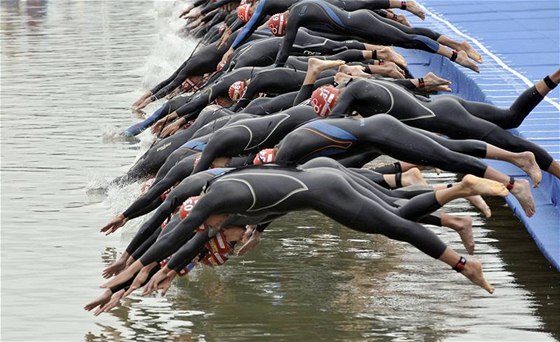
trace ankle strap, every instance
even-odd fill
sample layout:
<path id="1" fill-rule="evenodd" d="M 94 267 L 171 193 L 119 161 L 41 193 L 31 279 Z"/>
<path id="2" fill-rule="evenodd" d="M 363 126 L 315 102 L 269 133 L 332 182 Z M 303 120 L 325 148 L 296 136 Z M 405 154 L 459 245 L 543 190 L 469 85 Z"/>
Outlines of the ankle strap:
<path id="1" fill-rule="evenodd" d="M 461 256 L 459 260 L 455 266 L 452 269 L 458 272 L 464 271 L 465 265 L 467 261 L 465 257 Z"/>

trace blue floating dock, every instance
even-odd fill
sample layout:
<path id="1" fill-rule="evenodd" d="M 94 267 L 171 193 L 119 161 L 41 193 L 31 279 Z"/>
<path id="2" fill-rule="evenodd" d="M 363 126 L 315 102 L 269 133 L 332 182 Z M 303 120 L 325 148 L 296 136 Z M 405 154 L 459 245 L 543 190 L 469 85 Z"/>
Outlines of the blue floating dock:
<path id="1" fill-rule="evenodd" d="M 409 62 L 409 68 L 414 75 L 422 75 L 429 70 L 453 82 L 453 92 L 466 99 L 490 103 L 502 107 L 509 107 L 520 93 L 558 68 L 560 63 L 560 10 L 558 1 L 533 1 L 519 0 L 497 1 L 481 1 L 477 0 L 461 1 L 423 0 L 419 2 L 426 8 L 426 18 L 424 22 L 407 13 L 411 25 L 428 27 L 459 41 L 467 40 L 483 56 L 484 62 L 480 67 L 480 75 L 438 56 L 421 51 L 399 50 Z M 545 171 L 539 188 L 532 190 L 538 212 L 532 217 L 528 218 L 514 197 L 510 195 L 505 199 L 513 212 L 523 223 L 541 251 L 556 269 L 560 271 L 560 181 Z M 560 161 L 560 86 L 548 95 L 526 119 L 520 127 L 509 132 L 523 137 L 540 145 L 556 159 Z M 525 173 L 510 164 L 487 160 L 490 165 L 511 176 L 528 179 Z"/>

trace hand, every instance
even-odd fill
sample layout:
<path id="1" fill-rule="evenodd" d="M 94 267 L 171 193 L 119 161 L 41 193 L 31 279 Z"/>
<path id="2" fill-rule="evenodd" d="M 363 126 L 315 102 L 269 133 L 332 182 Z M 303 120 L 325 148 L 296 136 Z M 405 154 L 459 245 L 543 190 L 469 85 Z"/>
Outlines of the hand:
<path id="1" fill-rule="evenodd" d="M 102 232 L 106 234 L 104 235 L 108 235 L 114 232 L 124 225 L 128 220 L 122 213 L 118 215 L 115 218 L 107 224 L 101 228 L 100 232 Z"/>
<path id="2" fill-rule="evenodd" d="M 146 266 L 144 266 L 135 278 L 133 282 L 129 288 L 124 294 L 125 298 L 127 296 L 143 285 L 146 281 L 148 277 L 150 272 L 157 264 L 157 262 L 154 262 Z"/>
<path id="3" fill-rule="evenodd" d="M 150 91 L 149 91 L 144 94 L 136 101 L 132 104 L 132 109 L 134 110 L 138 110 L 138 106 L 148 98 L 153 95 Z"/>
<path id="4" fill-rule="evenodd" d="M 170 286 L 172 281 L 177 274 L 175 271 L 170 269 L 166 266 L 165 266 L 157 272 L 150 280 L 146 285 L 142 294 L 144 296 L 156 291 L 161 288 L 165 289 L 162 294 L 163 296 Z"/>
<path id="5" fill-rule="evenodd" d="M 191 4 L 188 4 L 187 6 L 180 15 L 179 18 L 183 18 L 187 15 L 188 15 L 191 10 L 192 10 L 194 6 L 191 2 Z"/>
<path id="6" fill-rule="evenodd" d="M 125 290 L 123 289 L 113 294 L 108 302 L 98 309 L 94 314 L 94 316 L 97 316 L 104 312 L 107 312 L 116 306 L 120 301 L 124 294 Z"/>
<path id="7" fill-rule="evenodd" d="M 234 50 L 230 48 L 229 50 L 225 52 L 219 64 L 223 64 L 223 65 L 227 64 L 228 61 Z"/>
<path id="8" fill-rule="evenodd" d="M 123 271 L 113 278 L 99 287 L 103 288 L 111 288 L 124 283 L 133 277 L 143 266 L 141 262 L 136 260 L 133 264 L 128 267 Z"/>
<path id="9" fill-rule="evenodd" d="M 111 298 L 112 294 L 110 289 L 105 289 L 100 296 L 95 299 L 84 306 L 84 310 L 89 311 L 93 309 L 98 306 L 101 307 L 105 305 Z"/>
<path id="10" fill-rule="evenodd" d="M 410 0 L 406 2 L 406 10 L 420 18 L 421 20 L 425 20 L 425 13 L 415 1 L 410 1 Z"/>
<path id="11" fill-rule="evenodd" d="M 243 244 L 239 249 L 237 253 L 238 256 L 241 256 L 245 254 L 250 250 L 257 246 L 260 242 L 262 233 L 257 231 L 258 230 L 254 230 L 251 236 L 248 241 Z"/>
<path id="12" fill-rule="evenodd" d="M 126 260 L 121 260 L 119 259 L 109 266 L 104 269 L 102 273 L 103 278 L 107 279 L 121 272 L 126 266 Z"/>
<path id="13" fill-rule="evenodd" d="M 160 133 L 165 125 L 172 122 L 177 116 L 176 112 L 174 112 L 170 114 L 157 121 L 153 126 L 152 124 L 151 130 L 152 134 L 156 134 L 156 135 Z"/>
<path id="14" fill-rule="evenodd" d="M 172 135 L 180 129 L 183 123 L 181 122 L 184 121 L 180 119 L 178 120 L 177 120 L 171 124 L 165 127 L 161 132 L 160 137 L 163 138 L 167 137 Z"/>
<path id="15" fill-rule="evenodd" d="M 201 9 L 199 8 L 193 10 L 189 10 L 189 13 L 184 15 L 183 18 L 186 19 L 193 19 L 199 17 L 201 14 Z"/>
<path id="16" fill-rule="evenodd" d="M 134 109 L 137 111 L 138 111 L 144 108 L 152 102 L 152 100 L 151 96 L 142 101 L 137 107 L 133 108 Z"/>

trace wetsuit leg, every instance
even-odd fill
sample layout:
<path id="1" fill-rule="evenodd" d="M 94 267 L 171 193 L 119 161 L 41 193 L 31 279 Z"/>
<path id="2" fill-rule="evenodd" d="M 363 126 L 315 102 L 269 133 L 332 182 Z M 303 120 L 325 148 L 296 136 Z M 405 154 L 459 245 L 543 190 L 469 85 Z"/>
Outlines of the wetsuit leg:
<path id="1" fill-rule="evenodd" d="M 415 35 L 420 35 L 425 36 L 435 41 L 436 41 L 443 35 L 439 33 L 427 28 L 421 27 L 409 27 L 393 20 L 392 19 L 384 18 L 378 15 L 376 15 L 379 20 L 386 24 L 394 27 L 408 34 Z"/>
<path id="2" fill-rule="evenodd" d="M 242 154 L 246 146 L 251 143 L 251 133 L 245 127 L 236 127 L 234 128 L 228 128 L 217 131 L 208 142 L 201 155 L 200 160 L 194 169 L 193 174 L 209 169 L 216 158 L 224 156 L 231 157 Z"/>
<path id="3" fill-rule="evenodd" d="M 391 116 L 384 114 L 379 114 L 369 118 L 365 125 L 371 133 L 361 136 L 360 139 L 371 143 L 373 147 L 394 158 L 415 164 L 435 166 L 448 171 L 462 173 L 469 173 L 481 177 L 485 174 L 487 167 L 483 162 L 473 157 L 452 151 L 437 143 L 433 140 L 411 129 Z"/>
<path id="4" fill-rule="evenodd" d="M 530 151 L 534 153 L 537 163 L 542 170 L 547 170 L 550 166 L 553 160 L 552 156 L 541 147 L 527 140 L 513 135 L 496 125 L 492 123 L 474 116 L 469 113 L 461 107 L 461 110 L 457 110 L 453 111 L 453 115 L 445 115 L 450 112 L 445 110 L 449 106 L 444 106 L 445 102 L 438 100 L 435 112 L 442 114 L 435 117 L 418 120 L 409 121 L 408 124 L 427 130 L 441 132 L 453 139 L 474 139 L 481 140 L 511 152 L 519 152 Z"/>
<path id="5" fill-rule="evenodd" d="M 380 20 L 380 17 L 367 10 L 359 10 L 352 13 L 351 18 L 342 18 L 350 31 L 369 41 L 384 45 L 393 45 L 405 48 L 416 49 L 422 50 L 434 53 L 438 50 L 440 46 L 438 42 L 426 36 L 413 34 L 408 34 L 399 29 Z"/>
<path id="6" fill-rule="evenodd" d="M 173 168 L 176 164 L 185 159 L 189 157 L 190 163 L 193 163 L 196 158 L 196 154 L 200 151 L 195 151 L 188 148 L 180 148 L 175 151 L 168 157 L 166 161 L 161 167 L 157 173 L 155 178 L 154 185 L 166 176 L 167 172 Z"/>
<path id="7" fill-rule="evenodd" d="M 329 177 L 329 181 L 325 183 L 325 192 L 319 195 L 320 199 L 312 202 L 315 209 L 344 225 L 355 230 L 372 234 L 382 234 L 392 239 L 408 242 L 426 254 L 436 259 L 440 257 L 446 248 L 445 244 L 432 232 L 419 224 L 402 218 L 397 215 L 386 210 L 376 202 L 358 193 L 341 177 L 337 178 Z"/>
<path id="8" fill-rule="evenodd" d="M 522 93 L 509 108 L 501 108 L 488 104 L 484 103 L 467 101 L 459 98 L 457 99 L 464 108 L 473 115 L 480 118 L 493 123 L 505 129 L 509 129 L 518 127 L 532 110 L 543 100 L 543 96 L 539 94 L 535 87 L 533 86 Z"/>

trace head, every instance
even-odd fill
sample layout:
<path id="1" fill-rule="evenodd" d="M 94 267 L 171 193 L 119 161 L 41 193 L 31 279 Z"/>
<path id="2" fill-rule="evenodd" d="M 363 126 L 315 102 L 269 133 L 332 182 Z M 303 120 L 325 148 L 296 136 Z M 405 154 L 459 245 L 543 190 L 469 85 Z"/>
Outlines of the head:
<path id="1" fill-rule="evenodd" d="M 253 9 L 252 4 L 241 4 L 237 9 L 237 15 L 240 20 L 245 23 L 249 21 L 253 13 Z"/>
<path id="2" fill-rule="evenodd" d="M 260 151 L 255 157 L 253 161 L 253 165 L 261 165 L 265 164 L 274 163 L 275 161 L 276 154 L 277 150 L 276 148 L 268 148 L 270 149 L 265 149 Z"/>
<path id="3" fill-rule="evenodd" d="M 312 93 L 311 98 L 311 104 L 316 114 L 321 117 L 329 117 L 331 110 L 336 106 L 336 102 L 341 90 L 336 88 L 332 86 L 324 86 L 317 89 Z"/>
<path id="4" fill-rule="evenodd" d="M 278 36 L 284 36 L 286 32 L 286 29 L 288 17 L 288 11 L 285 12 L 276 14 L 270 17 L 270 18 L 268 22 L 268 26 L 273 35 Z"/>
<path id="5" fill-rule="evenodd" d="M 247 85 L 247 81 L 237 81 L 232 84 L 229 88 L 228 92 L 229 96 L 232 101 L 236 102 L 241 98 L 242 98 L 245 93 Z"/>

